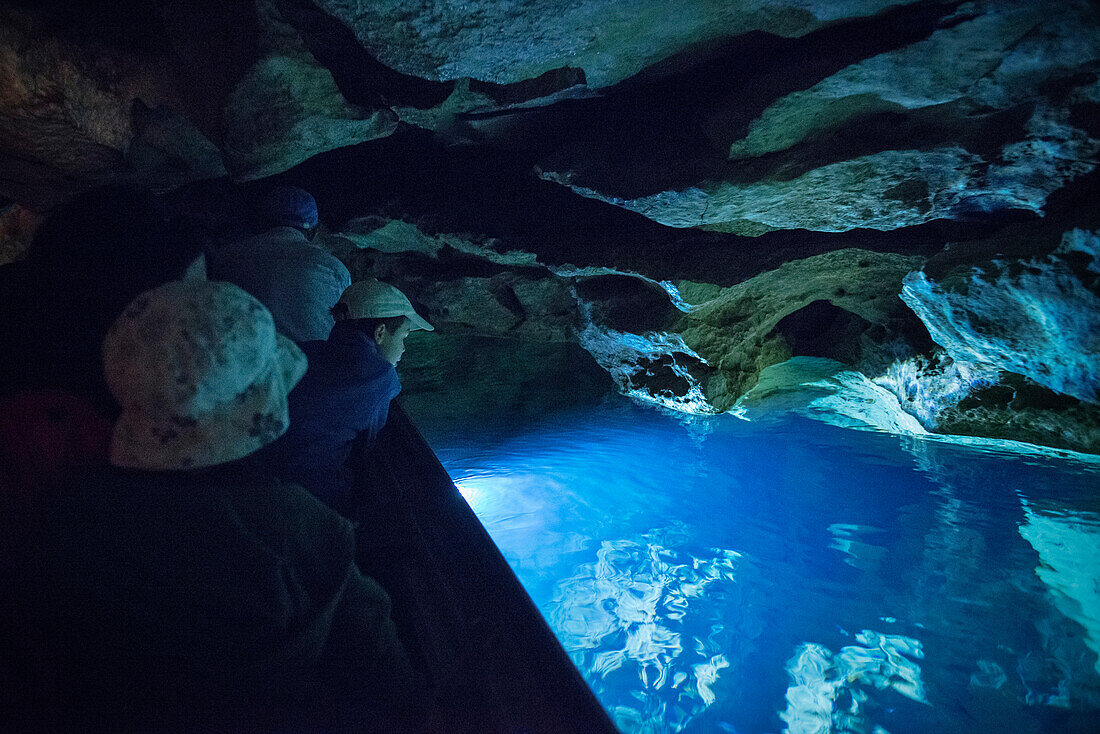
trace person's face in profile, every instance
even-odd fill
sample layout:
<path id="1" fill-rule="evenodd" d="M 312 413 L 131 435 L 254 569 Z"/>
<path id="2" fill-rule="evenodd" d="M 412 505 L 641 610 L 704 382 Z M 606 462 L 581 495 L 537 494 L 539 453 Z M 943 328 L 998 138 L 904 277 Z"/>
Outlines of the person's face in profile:
<path id="1" fill-rule="evenodd" d="M 405 350 L 405 340 L 411 330 L 408 318 L 394 331 L 390 331 L 384 324 L 380 324 L 375 331 L 375 341 L 383 358 L 392 365 L 396 365 L 400 360 Z"/>

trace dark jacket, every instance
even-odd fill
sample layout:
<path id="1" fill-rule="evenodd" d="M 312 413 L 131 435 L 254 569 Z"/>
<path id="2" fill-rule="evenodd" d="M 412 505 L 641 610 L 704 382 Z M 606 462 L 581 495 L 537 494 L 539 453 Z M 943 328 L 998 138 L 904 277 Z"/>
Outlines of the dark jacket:
<path id="1" fill-rule="evenodd" d="M 361 330 L 339 323 L 326 341 L 305 342 L 301 346 L 308 359 L 307 373 L 289 395 L 290 425 L 286 434 L 264 451 L 264 458 L 272 463 L 278 475 L 307 489 L 332 507 L 345 510 L 352 481 L 346 465 L 354 441 L 373 441 L 387 420 L 390 402 L 399 394 L 401 387 L 395 368 L 382 358 L 373 340 Z"/>
<path id="2" fill-rule="evenodd" d="M 389 615 L 390 599 L 375 581 L 361 575 L 355 564 L 352 525 L 298 487 L 270 480 L 250 479 L 224 468 L 191 473 L 130 471 L 100 468 L 60 491 L 46 513 L 41 560 L 44 582 L 40 596 L 58 663 L 60 698 L 78 721 L 145 726 L 166 718 L 194 723 L 196 715 L 216 725 L 279 728 L 280 713 L 297 718 L 290 728 L 328 721 L 344 706 L 377 708 L 376 716 L 392 715 L 415 694 L 414 678 Z"/>

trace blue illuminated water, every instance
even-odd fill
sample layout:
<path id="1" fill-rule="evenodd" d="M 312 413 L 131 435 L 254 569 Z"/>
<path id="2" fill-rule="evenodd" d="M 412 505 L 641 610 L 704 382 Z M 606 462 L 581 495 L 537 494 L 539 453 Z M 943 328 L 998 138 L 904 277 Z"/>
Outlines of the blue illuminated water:
<path id="1" fill-rule="evenodd" d="M 521 418 L 504 409 L 459 421 L 438 419 L 440 412 L 410 403 L 414 418 L 603 704 L 624 732 L 1009 732 L 1100 731 L 1100 462 L 1017 450 L 845 429 L 794 417 L 752 424 L 730 416 L 682 417 L 612 396 Z"/>

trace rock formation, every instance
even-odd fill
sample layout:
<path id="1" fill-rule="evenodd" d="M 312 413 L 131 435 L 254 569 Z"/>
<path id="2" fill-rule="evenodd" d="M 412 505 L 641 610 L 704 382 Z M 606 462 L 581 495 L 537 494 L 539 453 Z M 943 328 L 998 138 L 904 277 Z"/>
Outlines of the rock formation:
<path id="1" fill-rule="evenodd" d="M 37 217 L 74 192 L 119 179 L 165 193 L 191 209 L 213 190 L 243 196 L 271 179 L 304 186 L 317 196 L 332 246 L 358 278 L 373 275 L 396 283 L 424 308 L 445 340 L 492 336 L 526 344 L 575 341 L 628 394 L 677 410 L 706 413 L 762 405 L 811 378 L 831 387 L 812 404 L 842 413 L 868 399 L 884 401 L 861 423 L 902 432 L 936 431 L 1017 439 L 1077 450 L 1100 451 L 1098 233 L 1100 229 L 1100 11 L 1088 0 L 753 2 L 579 0 L 575 2 L 345 2 L 341 0 L 235 0 L 218 4 L 129 0 L 100 15 L 63 0 L 32 4 L 7 0 L 0 4 L 0 192 L 6 205 L 4 259 L 17 258 Z"/>

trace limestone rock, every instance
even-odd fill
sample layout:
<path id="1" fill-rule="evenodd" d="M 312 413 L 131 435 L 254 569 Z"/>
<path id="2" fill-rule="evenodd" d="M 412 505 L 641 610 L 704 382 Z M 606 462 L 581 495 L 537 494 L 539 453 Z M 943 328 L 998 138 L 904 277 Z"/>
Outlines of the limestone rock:
<path id="1" fill-rule="evenodd" d="M 974 179 L 979 177 L 984 167 L 983 160 L 957 147 L 926 151 L 888 151 L 817 168 L 794 179 L 741 184 L 724 181 L 701 182 L 682 191 L 666 191 L 636 199 L 617 199 L 577 185 L 572 190 L 590 198 L 603 199 L 671 227 L 703 227 L 752 236 L 779 229 L 805 229 L 837 233 L 857 228 L 888 230 L 948 217 Z M 568 184 L 569 179 L 551 172 L 542 172 L 542 178 Z"/>
<path id="2" fill-rule="evenodd" d="M 921 435 L 927 433 L 920 423 L 902 409 L 895 395 L 874 383 L 861 373 L 833 360 L 813 357 L 796 357 L 763 369 L 756 384 L 736 402 L 733 412 L 750 420 L 772 417 L 791 412 L 839 426 L 880 430 L 897 434 Z"/>
<path id="3" fill-rule="evenodd" d="M 937 430 L 943 433 L 1013 440 L 1089 453 L 1100 453 L 1100 408 L 1050 391 L 1022 377 L 1005 373 L 1001 375 L 998 384 L 975 390 L 957 403 L 946 407 L 937 414 Z"/>
<path id="4" fill-rule="evenodd" d="M 745 158 L 783 150 L 826 129 L 838 127 L 853 117 L 884 111 L 896 111 L 941 105 L 964 98 L 972 87 L 1003 65 L 1007 51 L 1050 16 L 1050 10 L 1039 4 L 1001 3 L 969 20 L 936 31 L 927 39 L 897 50 L 884 53 L 845 68 L 808 89 L 790 94 L 770 105 L 751 126 L 747 136 L 731 146 L 730 157 Z"/>
<path id="5" fill-rule="evenodd" d="M 705 382 L 704 391 L 712 404 L 721 411 L 730 408 L 740 395 L 752 387 L 762 369 L 792 357 L 791 348 L 776 330 L 777 325 L 787 316 L 817 301 L 824 300 L 872 324 L 889 325 L 901 305 L 897 298 L 905 272 L 920 258 L 848 249 L 796 261 L 721 291 L 718 295 L 686 314 L 675 327 L 686 343 L 717 373 Z"/>
<path id="6" fill-rule="evenodd" d="M 539 163 L 540 177 L 568 186 L 578 194 L 620 206 L 671 227 L 693 227 L 756 236 L 779 228 L 839 232 L 862 228 L 892 230 L 942 219 L 971 219 L 1008 211 L 1043 213 L 1049 195 L 1095 169 L 1100 135 L 1088 119 L 1100 112 L 1100 92 L 1095 69 L 1100 60 L 1100 13 L 1086 0 L 1071 0 L 1051 6 L 1038 0 L 968 3 L 926 38 L 850 63 L 813 84 L 770 101 L 729 147 L 730 161 L 719 161 L 702 142 L 680 141 L 659 152 L 669 159 L 664 168 L 631 155 L 601 155 L 587 143 L 570 143 Z M 699 110 L 685 110 L 685 126 L 700 114 L 708 119 L 696 131 L 718 145 L 726 131 L 740 131 L 747 101 L 732 93 L 724 100 L 698 100 Z"/>
<path id="7" fill-rule="evenodd" d="M 506 337 L 527 341 L 575 341 L 575 330 L 579 321 L 578 306 L 570 291 L 570 282 L 550 276 L 536 279 L 522 273 L 502 272 L 491 277 L 462 277 L 439 281 L 389 278 L 429 311 L 429 319 L 441 332 Z"/>
<path id="8" fill-rule="evenodd" d="M 366 3 L 343 0 L 319 0 L 318 5 L 352 29 L 360 42 L 385 64 L 404 73 L 441 81 L 469 77 L 500 84 L 533 78 L 566 65 L 583 69 L 591 87 L 604 87 L 625 79 L 649 65 L 705 41 L 761 30 L 784 36 L 800 36 L 837 19 L 871 15 L 900 3 L 887 0 L 851 0 L 841 3 L 776 0 L 715 3 L 710 0 L 646 0 L 625 5 L 614 0 L 578 0 L 564 4 L 547 0 L 523 0 L 505 3 L 483 0 L 459 4 L 437 0 L 424 0 L 412 4 L 395 0 Z"/>
<path id="9" fill-rule="evenodd" d="M 82 189 L 105 183 L 120 174 L 125 151 L 134 133 L 130 109 L 135 98 L 154 104 L 163 98 L 149 64 L 138 56 L 93 42 L 66 42 L 51 36 L 42 17 L 4 5 L 0 13 L 0 194 L 37 208 L 47 207 Z"/>
<path id="10" fill-rule="evenodd" d="M 40 221 L 41 217 L 31 210 L 18 204 L 13 204 L 0 210 L 0 266 L 18 259 L 27 248 Z"/>
<path id="11" fill-rule="evenodd" d="M 1041 212 L 1048 196 L 1068 182 L 1096 167 L 1090 158 L 1100 151 L 1100 141 L 1058 120 L 1069 113 L 1040 106 L 1028 124 L 1035 135 L 1007 146 L 999 153 L 1000 164 L 994 164 L 956 145 L 927 150 L 889 150 L 815 168 L 793 179 L 740 183 L 718 180 L 704 181 L 681 191 L 666 191 L 634 199 L 622 199 L 571 183 L 570 175 L 540 170 L 542 178 L 568 185 L 578 194 L 618 205 L 671 227 L 698 227 L 755 236 L 778 229 L 805 229 L 826 232 L 842 232 L 860 228 L 892 230 L 979 211 L 984 212 L 1012 209 Z"/>
<path id="12" fill-rule="evenodd" d="M 879 370 L 873 371 L 875 383 L 893 392 L 904 409 L 920 421 L 923 426 L 930 430 L 938 430 L 940 417 L 974 392 L 995 384 L 999 378 L 998 370 L 986 366 L 953 361 L 942 349 L 931 354 L 899 359 Z"/>
<path id="13" fill-rule="evenodd" d="M 532 253 L 515 250 L 505 250 L 497 240 L 479 243 L 458 235 L 449 233 L 427 234 L 413 223 L 400 220 L 384 220 L 376 218 L 351 220 L 338 233 L 353 242 L 357 247 L 385 253 L 405 253 L 416 252 L 436 257 L 446 249 L 475 256 L 502 265 L 528 266 L 537 264 L 536 256 Z"/>
<path id="14" fill-rule="evenodd" d="M 502 301 L 497 295 L 506 284 L 499 279 L 485 278 L 463 278 L 432 284 L 416 292 L 416 299 L 428 306 L 432 319 L 452 328 L 459 327 L 468 333 L 495 335 L 499 336 L 507 333 L 522 321 L 523 315 L 513 304 Z"/>
<path id="15" fill-rule="evenodd" d="M 575 341 L 575 332 L 581 321 L 580 310 L 569 281 L 552 277 L 542 278 L 517 278 L 510 283 L 510 289 L 527 315 L 524 321 L 512 335 L 525 339 L 539 341 Z"/>
<path id="16" fill-rule="evenodd" d="M 1093 404 L 1100 404 L 1100 235 L 1076 230 L 1066 233 L 1059 248 L 1046 258 L 1020 261 L 993 261 L 983 268 L 949 274 L 941 283 L 932 282 L 925 273 L 916 272 L 906 277 L 902 297 L 926 325 L 933 339 L 958 363 L 974 364 L 1023 375 L 1050 389 Z"/>
<path id="17" fill-rule="evenodd" d="M 582 347 L 592 355 L 598 364 L 610 374 L 621 393 L 646 403 L 654 404 L 685 413 L 708 414 L 717 412 L 702 392 L 702 382 L 710 372 L 710 368 L 684 341 L 679 334 L 663 332 L 648 332 L 641 334 L 623 332 L 589 323 L 577 336 Z"/>
<path id="18" fill-rule="evenodd" d="M 279 173 L 321 152 L 389 135 L 397 126 L 396 114 L 389 110 L 367 111 L 349 105 L 340 94 L 329 72 L 317 64 L 307 52 L 288 50 L 282 53 L 273 53 L 259 60 L 230 96 L 226 114 L 225 150 L 227 167 L 235 178 L 242 181 L 255 179 Z"/>

